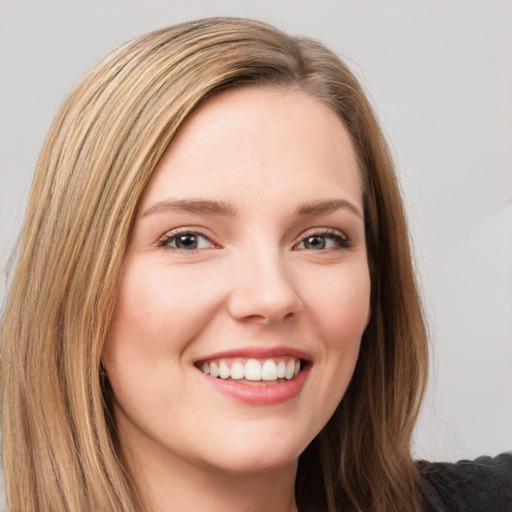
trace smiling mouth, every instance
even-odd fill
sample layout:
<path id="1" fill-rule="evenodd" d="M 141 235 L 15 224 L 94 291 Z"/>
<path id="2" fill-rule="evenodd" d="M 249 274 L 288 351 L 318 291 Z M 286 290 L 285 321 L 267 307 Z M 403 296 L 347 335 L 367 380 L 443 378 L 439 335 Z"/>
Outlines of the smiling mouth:
<path id="1" fill-rule="evenodd" d="M 256 385 L 275 385 L 292 380 L 299 375 L 304 363 L 301 359 L 292 357 L 283 357 L 281 358 L 273 358 L 259 359 L 253 358 L 245 359 L 241 358 L 225 359 L 220 359 L 205 361 L 199 361 L 194 365 L 205 374 L 218 379 L 235 381 L 241 384 Z"/>

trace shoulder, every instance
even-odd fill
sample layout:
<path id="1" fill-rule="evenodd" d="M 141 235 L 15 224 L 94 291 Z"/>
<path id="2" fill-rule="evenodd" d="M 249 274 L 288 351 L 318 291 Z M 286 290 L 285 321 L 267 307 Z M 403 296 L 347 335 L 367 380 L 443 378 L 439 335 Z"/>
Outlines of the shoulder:
<path id="1" fill-rule="evenodd" d="M 421 460 L 417 464 L 422 480 L 421 492 L 424 512 L 457 512 L 461 511 L 484 512 L 503 512 L 512 511 L 512 452 L 502 454 L 496 457 L 480 457 L 474 461 L 462 460 L 456 463 L 433 463 Z"/>

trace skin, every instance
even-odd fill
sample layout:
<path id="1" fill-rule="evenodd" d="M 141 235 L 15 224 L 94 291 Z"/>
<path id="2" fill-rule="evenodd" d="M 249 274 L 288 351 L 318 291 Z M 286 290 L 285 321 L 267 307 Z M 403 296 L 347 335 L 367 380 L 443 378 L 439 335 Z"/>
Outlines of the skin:
<path id="1" fill-rule="evenodd" d="M 103 358 L 115 396 L 114 409 L 122 449 L 148 511 L 200 510 L 229 512 L 296 511 L 294 485 L 298 456 L 325 425 L 342 398 L 355 368 L 361 337 L 369 318 L 370 284 L 365 243 L 361 182 L 353 147 L 346 129 L 329 107 L 301 91 L 258 87 L 252 87 L 224 93 L 203 104 L 185 123 L 159 163 L 142 198 L 124 268 L 120 292 Z M 217 351 L 274 347 L 293 347 L 307 354 L 307 375 L 298 395 L 279 404 L 265 405 L 243 403 L 216 389 L 194 363 Z M 231 211 L 220 213 L 185 206 L 198 199 L 223 203 Z M 302 206 L 339 200 L 336 208 L 297 213 Z M 181 247 L 175 230 L 182 236 L 192 231 L 195 250 Z"/>

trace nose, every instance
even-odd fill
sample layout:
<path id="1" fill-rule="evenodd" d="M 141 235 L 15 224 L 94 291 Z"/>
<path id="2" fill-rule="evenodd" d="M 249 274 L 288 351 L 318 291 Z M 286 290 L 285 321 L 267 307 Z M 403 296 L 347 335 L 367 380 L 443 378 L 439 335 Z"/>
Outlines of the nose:
<path id="1" fill-rule="evenodd" d="M 257 254 L 253 254 L 251 258 L 243 258 L 232 272 L 232 291 L 230 295 L 228 306 L 230 315 L 237 320 L 254 322 L 264 324 L 273 324 L 283 320 L 295 317 L 302 311 L 304 306 L 297 289 L 297 277 L 286 258 L 278 253 L 272 254 L 262 251 Z"/>

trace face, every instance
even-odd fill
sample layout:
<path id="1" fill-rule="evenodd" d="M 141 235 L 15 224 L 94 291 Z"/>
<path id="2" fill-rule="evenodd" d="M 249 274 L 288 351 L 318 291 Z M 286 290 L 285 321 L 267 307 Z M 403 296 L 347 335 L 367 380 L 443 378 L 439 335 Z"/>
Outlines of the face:
<path id="1" fill-rule="evenodd" d="M 353 147 L 347 131 L 330 108 L 303 92 L 268 88 L 248 88 L 224 93 L 203 104 L 186 122 L 161 159 L 143 195 L 123 271 L 120 293 L 103 356 L 114 395 L 115 417 L 123 450 L 152 464 L 165 461 L 166 467 L 186 465 L 228 473 L 253 474 L 295 465 L 299 455 L 326 424 L 342 398 L 353 373 L 361 338 L 369 317 L 370 284 L 365 245 L 361 182 Z"/>

